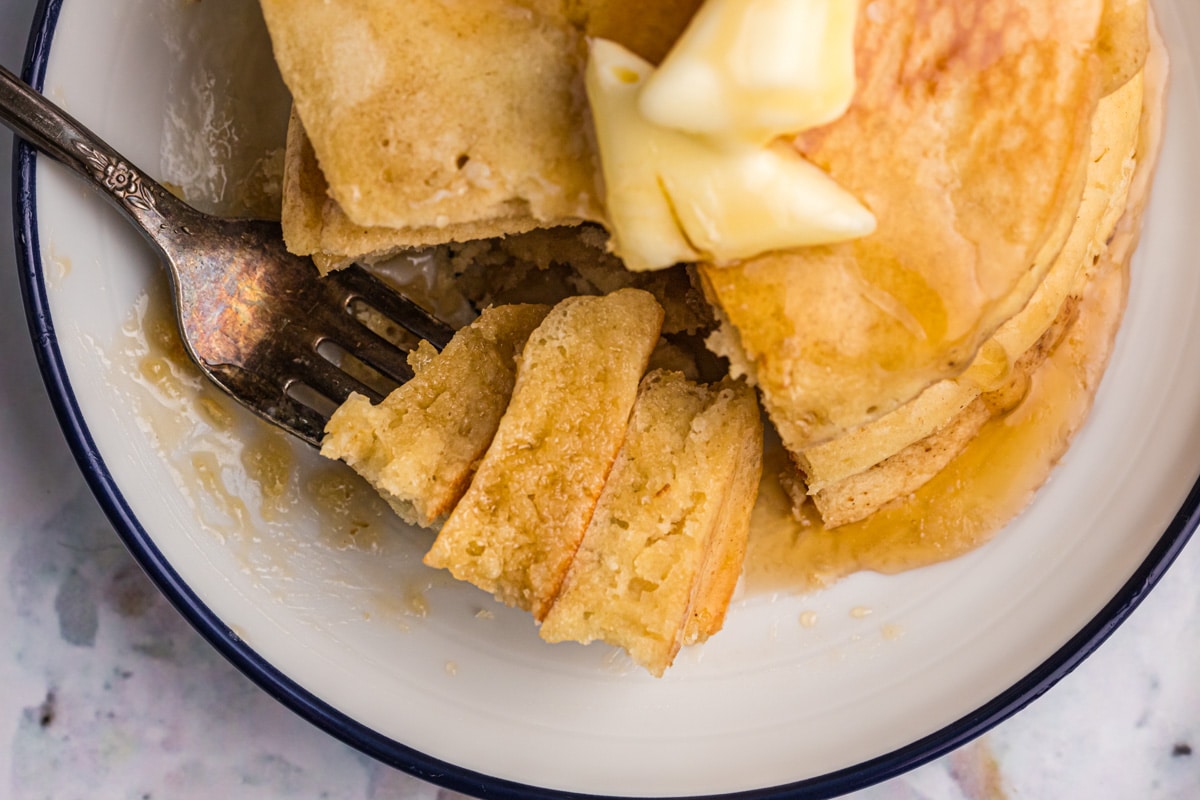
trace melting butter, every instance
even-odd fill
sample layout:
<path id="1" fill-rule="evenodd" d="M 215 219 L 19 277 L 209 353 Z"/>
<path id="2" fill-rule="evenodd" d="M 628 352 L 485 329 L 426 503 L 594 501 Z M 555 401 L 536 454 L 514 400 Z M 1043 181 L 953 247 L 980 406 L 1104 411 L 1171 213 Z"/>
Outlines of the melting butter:
<path id="1" fill-rule="evenodd" d="M 661 269 L 677 263 L 703 260 L 720 264 L 746 258 L 768 251 L 843 241 L 867 235 L 875 229 L 875 218 L 856 198 L 784 142 L 764 146 L 740 141 L 715 141 L 652 124 L 638 109 L 638 96 L 654 72 L 652 65 L 614 42 L 595 40 L 592 44 L 584 82 L 592 109 L 605 187 L 605 203 L 614 251 L 631 270 Z"/>
<path id="2" fill-rule="evenodd" d="M 742 141 L 761 146 L 780 136 L 830 123 L 846 112 L 855 91 L 854 36 L 859 0 L 707 0 L 639 96 L 640 113 L 659 126 L 731 141 Z"/>
<path id="3" fill-rule="evenodd" d="M 585 88 L 592 111 L 605 187 L 605 202 L 613 249 L 629 269 L 639 271 L 663 268 L 678 263 L 699 260 L 699 254 L 689 243 L 677 224 L 670 203 L 659 181 L 656 167 L 660 154 L 680 141 L 678 135 L 656 129 L 642 118 L 636 108 L 637 92 L 652 68 L 647 62 L 617 44 L 602 39 L 591 43 L 585 78 Z"/>

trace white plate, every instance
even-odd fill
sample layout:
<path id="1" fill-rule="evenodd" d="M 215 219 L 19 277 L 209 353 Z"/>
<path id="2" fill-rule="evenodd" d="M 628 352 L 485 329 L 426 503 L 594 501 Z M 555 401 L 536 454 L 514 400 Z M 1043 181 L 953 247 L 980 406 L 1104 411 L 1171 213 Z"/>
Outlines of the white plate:
<path id="1" fill-rule="evenodd" d="M 1123 328 L 1089 423 L 1032 507 L 988 546 L 953 562 L 892 577 L 859 575 L 813 597 L 749 596 L 737 599 L 720 636 L 683 654 L 664 680 L 651 679 L 606 648 L 542 644 L 527 615 L 500 608 L 469 587 L 449 584 L 418 565 L 424 539 L 372 510 L 365 533 L 348 536 L 338 515 L 300 507 L 284 523 L 261 524 L 251 499 L 248 526 L 236 523 L 237 504 L 201 488 L 192 457 L 198 451 L 226 461 L 220 477 L 234 494 L 254 494 L 238 465 L 238 438 L 194 433 L 190 416 L 172 427 L 171 414 L 186 412 L 194 398 L 158 410 L 135 380 L 138 341 L 130 326 L 141 297 L 162 280 L 146 245 L 108 207 L 58 166 L 22 152 L 17 206 L 23 217 L 27 297 L 50 390 L 84 472 L 135 555 L 201 632 L 265 688 L 311 720 L 376 757 L 456 789 L 489 796 L 558 796 L 564 792 L 640 796 L 704 795 L 766 789 L 761 795 L 827 796 L 865 785 L 937 756 L 1013 713 L 1085 657 L 1145 595 L 1194 527 L 1198 498 L 1190 495 L 1200 471 L 1200 363 L 1188 351 L 1200 332 L 1200 272 L 1192 266 L 1200 245 L 1200 163 L 1189 150 L 1200 140 L 1200 100 L 1191 53 L 1200 53 L 1200 7 L 1189 0 L 1156 3 L 1174 63 L 1166 140 Z M 245 2 L 163 3 L 156 0 L 46 2 L 26 72 L 56 101 L 150 173 L 218 185 L 186 147 L 199 133 L 173 114 L 189 91 L 193 108 L 204 107 L 204 74 L 190 68 L 261 69 L 261 30 Z M 209 51 L 217 30 L 246 37 L 225 60 Z M 326 468 L 298 448 L 294 485 Z M 221 107 L 212 106 L 207 131 L 222 130 Z M 194 23 L 200 7 L 225 27 Z M 819 613 L 815 629 L 798 624 L 806 609 Z M 856 606 L 873 609 L 865 620 L 849 613 Z M 164 141 L 177 160 L 163 161 Z"/>

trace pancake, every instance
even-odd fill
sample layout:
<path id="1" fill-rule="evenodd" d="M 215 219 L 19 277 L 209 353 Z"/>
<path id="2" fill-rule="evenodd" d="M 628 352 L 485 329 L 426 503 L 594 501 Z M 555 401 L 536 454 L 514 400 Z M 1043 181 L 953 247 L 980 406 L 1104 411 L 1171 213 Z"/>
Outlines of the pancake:
<path id="1" fill-rule="evenodd" d="M 795 139 L 797 149 L 870 207 L 880 223 L 875 234 L 851 243 L 763 255 L 730 267 L 700 265 L 704 291 L 726 323 L 711 344 L 759 386 L 765 405 L 787 448 L 799 452 L 900 407 L 937 381 L 964 372 L 993 331 L 1027 304 L 1065 243 L 1082 198 L 1090 129 L 1104 80 L 1098 51 L 1103 0 L 954 1 L 933 4 L 919 0 L 878 0 L 863 8 L 856 34 L 858 92 L 844 117 Z"/>
<path id="2" fill-rule="evenodd" d="M 639 291 L 604 259 L 576 258 L 600 211 L 595 157 L 577 84 L 585 34 L 606 35 L 657 61 L 698 3 L 684 0 L 635 9 L 624 0 L 492 0 L 452 10 L 437 0 L 418 0 L 401 13 L 379 0 L 262 0 L 280 60 L 296 98 L 287 151 L 284 222 L 290 248 L 311 253 L 323 269 L 443 242 L 499 283 L 456 269 L 459 286 L 478 283 L 476 299 L 559 289 L 605 296 L 565 300 L 523 347 L 510 403 L 508 385 L 495 397 L 491 445 L 457 461 L 461 471 L 444 503 L 392 490 L 389 499 L 424 525 L 449 515 L 425 561 L 533 614 L 547 640 L 603 638 L 626 647 L 656 675 L 669 665 L 677 649 L 719 630 L 741 567 L 759 460 L 762 433 L 752 413 L 710 453 L 693 448 L 696 420 L 717 424 L 702 392 L 660 414 L 633 406 L 638 379 L 652 359 L 701 372 L 695 358 L 659 335 L 665 318 L 692 340 L 705 325 L 675 267 Z M 1067 425 L 1041 427 L 1028 452 L 995 471 L 997 485 L 1020 471 L 1033 492 L 1083 420 L 1121 312 L 1129 241 L 1135 239 L 1148 168 L 1143 79 L 1150 37 L 1145 0 L 876 0 L 861 3 L 856 50 L 858 91 L 845 117 L 794 138 L 795 149 L 872 208 L 878 232 L 852 243 L 766 254 L 727 266 L 700 264 L 693 271 L 721 326 L 709 345 L 755 384 L 788 452 L 782 481 L 810 532 L 845 534 L 847 544 L 902 535 L 921 540 L 942 496 L 954 499 L 959 516 L 941 514 L 965 534 L 925 560 L 946 558 L 986 539 L 1007 519 L 1008 507 L 972 517 L 971 502 L 992 490 L 985 453 L 1012 418 L 1038 416 L 1061 397 L 1073 406 Z M 379 53 L 378 41 L 410 41 L 414 31 L 429 33 L 431 53 Z M 653 548 L 655 531 L 694 524 L 691 537 Z M 649 600 L 641 565 L 675 576 Z M 366 82 L 346 95 L 346 58 L 364 73 Z M 678 514 L 700 493 L 707 504 L 695 519 Z M 1029 389 L 1040 381 L 1072 384 L 1057 394 Z M 554 254 L 573 262 L 561 275 Z"/>
<path id="3" fill-rule="evenodd" d="M 1100 102 L 1093 124 L 1086 187 L 1077 218 L 1066 245 L 1029 303 L 1016 315 L 1003 324 L 981 350 L 971 367 L 958 378 L 941 381 L 901 408 L 829 442 L 799 452 L 795 459 L 806 475 L 810 492 L 840 495 L 855 493 L 846 479 L 888 459 L 913 444 L 947 426 L 983 393 L 996 389 L 1007 380 L 1015 365 L 1055 323 L 1070 296 L 1081 292 L 1089 276 L 1084 266 L 1102 255 L 1124 209 L 1135 164 L 1143 102 L 1143 79 L 1140 73 Z M 930 455 L 920 467 L 910 462 L 897 477 L 894 493 L 882 501 L 914 489 L 913 475 L 936 472 L 936 460 L 954 455 L 941 445 L 923 450 Z M 872 504 L 860 504 L 861 513 L 868 513 Z M 892 461 L 891 472 L 897 472 L 899 463 Z"/>
<path id="4" fill-rule="evenodd" d="M 516 376 L 516 359 L 532 331 L 543 321 L 550 307 L 539 305 L 510 305 L 485 309 L 478 319 L 458 331 L 440 354 L 424 340 L 408 357 L 415 376 L 374 406 L 367 397 L 354 392 L 334 413 L 326 426 L 321 455 L 344 461 L 370 483 L 405 521 L 430 528 L 447 515 L 463 495 L 480 460 L 492 441 L 510 399 Z"/>
<path id="5" fill-rule="evenodd" d="M 1097 51 L 1101 59 L 1103 78 L 1103 93 L 1107 95 L 1126 83 L 1143 68 L 1151 50 L 1149 11 L 1147 0 L 1106 0 Z"/>
<path id="6" fill-rule="evenodd" d="M 865 570 L 893 574 L 953 559 L 983 545 L 1034 498 L 1034 494 L 1067 452 L 1068 445 L 1084 423 L 1114 346 L 1129 286 L 1131 257 L 1138 243 L 1163 135 L 1163 107 L 1169 63 L 1160 37 L 1150 25 L 1151 45 L 1144 73 L 1145 95 L 1133 175 L 1124 212 L 1099 260 L 1085 262 L 1086 277 L 1073 322 L 1044 361 L 1031 375 L 1028 393 L 1013 410 L 990 418 L 962 452 L 919 490 L 897 498 L 862 520 L 829 530 L 812 504 L 787 509 L 786 481 L 774 481 L 773 476 L 794 477 L 786 468 L 787 454 L 780 448 L 768 448 L 763 482 L 747 554 L 746 580 L 749 592 L 809 591 L 824 587 L 852 573 Z"/>
<path id="7" fill-rule="evenodd" d="M 542 638 L 550 642 L 603 640 L 626 649 L 635 661 L 657 676 L 669 667 L 681 646 L 703 640 L 720 628 L 741 567 L 762 460 L 762 428 L 755 395 L 743 382 L 727 381 L 710 386 L 694 384 L 678 373 L 653 371 L 643 379 L 624 442 L 589 525 L 558 593 L 539 631 Z"/>
<path id="8" fill-rule="evenodd" d="M 1166 65 L 1160 49 L 1152 49 L 1149 23 L 1145 20 L 1133 27 L 1144 32 L 1146 41 L 1133 49 L 1144 54 L 1144 69 L 1101 101 L 1094 123 L 1087 186 L 1077 222 L 1056 264 L 1027 307 L 1001 327 L 966 374 L 955 381 L 944 381 L 901 409 L 844 437 L 792 457 L 792 461 L 805 473 L 808 489 L 827 529 L 869 518 L 876 510 L 910 496 L 965 449 L 982 426 L 1008 413 L 1007 406 L 996 398 L 1013 394 L 1012 386 L 1027 386 L 1029 374 L 1036 380 L 1064 326 L 1071 326 L 1077 308 L 1091 295 L 1091 282 L 1107 279 L 1104 264 L 1126 265 L 1135 242 L 1157 153 Z M 943 424 L 913 425 L 915 419 L 928 424 L 935 412 L 946 414 Z M 970 400 L 960 412 L 952 413 L 949 398 Z M 1060 430 L 1062 448 L 1072 431 Z M 1030 469 L 1049 468 L 1032 459 Z M 915 411 L 923 406 L 928 413 L 923 420 Z M 1010 370 L 1011 358 L 1025 350 Z M 793 498 L 797 511 L 804 497 Z M 1087 389 L 1088 401 L 1097 383 Z M 891 450 L 883 445 L 891 435 Z"/>
<path id="9" fill-rule="evenodd" d="M 827 530 L 865 519 L 888 503 L 917 491 L 940 472 L 974 440 L 986 423 L 1013 410 L 1026 395 L 1032 377 L 1061 340 L 1066 331 L 1075 320 L 1079 304 L 1079 295 L 1072 295 L 1063 305 L 1054 323 L 1030 349 L 1008 370 L 1004 379 L 990 391 L 975 393 L 970 403 L 938 429 L 866 470 L 830 484 L 809 484 L 809 492 Z M 1080 292 L 1086 288 L 1086 281 L 1081 281 Z"/>
<path id="10" fill-rule="evenodd" d="M 328 192 L 351 222 L 360 226 L 419 230 L 493 221 L 489 235 L 504 234 L 512 223 L 525 226 L 562 224 L 598 216 L 591 151 L 580 123 L 584 100 L 575 87 L 583 36 L 561 16 L 507 0 L 449 4 L 435 0 L 261 0 L 276 59 L 328 185 Z"/>
<path id="11" fill-rule="evenodd" d="M 295 100 L 286 156 L 283 215 L 286 242 L 294 253 L 313 256 L 324 271 L 356 261 L 376 261 L 402 249 L 493 237 L 602 218 L 581 75 L 585 35 L 610 37 L 655 62 L 663 56 L 701 0 L 668 0 L 633 13 L 629 0 L 493 0 L 453 5 L 436 0 L 396 3 L 383 0 L 261 0 L 280 70 Z"/>
<path id="12" fill-rule="evenodd" d="M 288 127 L 282 194 L 281 222 L 286 245 L 294 254 L 311 256 L 322 274 L 355 263 L 376 263 L 409 248 L 434 245 L 449 241 L 466 241 L 520 233 L 538 228 L 538 221 L 517 211 L 511 216 L 490 218 L 453 224 L 410 227 L 403 230 L 359 225 L 353 222 L 329 194 L 329 187 L 301 121 L 293 108 Z"/>
<path id="13" fill-rule="evenodd" d="M 518 360 L 516 384 L 493 439 L 461 501 L 454 507 L 424 560 L 429 566 L 448 569 L 455 577 L 472 583 L 507 604 L 528 610 L 540 621 L 547 613 L 579 545 L 624 438 L 639 385 L 660 334 L 663 311 L 650 294 L 637 289 L 624 289 L 602 297 L 573 297 L 558 304 L 529 338 Z"/>

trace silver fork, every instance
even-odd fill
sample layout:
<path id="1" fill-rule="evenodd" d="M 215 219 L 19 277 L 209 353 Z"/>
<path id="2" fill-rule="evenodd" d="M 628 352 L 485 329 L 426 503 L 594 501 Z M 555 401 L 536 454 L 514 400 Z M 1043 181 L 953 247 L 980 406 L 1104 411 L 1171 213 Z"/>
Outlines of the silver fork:
<path id="1" fill-rule="evenodd" d="M 210 379 L 251 411 L 318 447 L 331 409 L 355 391 L 378 403 L 383 392 L 355 376 L 320 351 L 343 350 L 394 383 L 402 383 L 412 376 L 404 351 L 368 328 L 355 311 L 357 303 L 369 306 L 404 329 L 442 349 L 454 331 L 357 265 L 321 277 L 311 259 L 287 253 L 278 222 L 226 219 L 199 212 L 174 196 L 59 108 L 0 65 L 0 120 L 33 146 L 89 180 L 138 226 L 168 268 L 176 318 L 187 353 Z"/>

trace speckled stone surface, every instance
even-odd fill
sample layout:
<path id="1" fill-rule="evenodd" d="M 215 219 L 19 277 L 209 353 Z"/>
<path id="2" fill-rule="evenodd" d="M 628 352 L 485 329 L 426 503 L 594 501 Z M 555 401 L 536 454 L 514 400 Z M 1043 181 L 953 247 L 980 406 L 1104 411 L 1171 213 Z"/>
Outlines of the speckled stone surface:
<path id="1" fill-rule="evenodd" d="M 253 685 L 206 644 L 158 593 L 128 555 L 87 488 L 58 429 L 36 366 L 21 305 L 11 228 L 11 137 L 0 133 L 0 378 L 0 768 L 0 797 L 21 800 L 40 798 L 342 798 L 354 800 L 458 796 L 376 763 L 306 723 Z M 995 800 L 999 798 L 1136 798 L 1173 800 L 1200 797 L 1200 544 L 1192 543 L 1154 593 L 1099 651 L 1040 700 L 977 741 L 916 771 L 853 795 L 861 800 Z M 18 67 L 34 0 L 0 0 L 0 64 Z"/>

